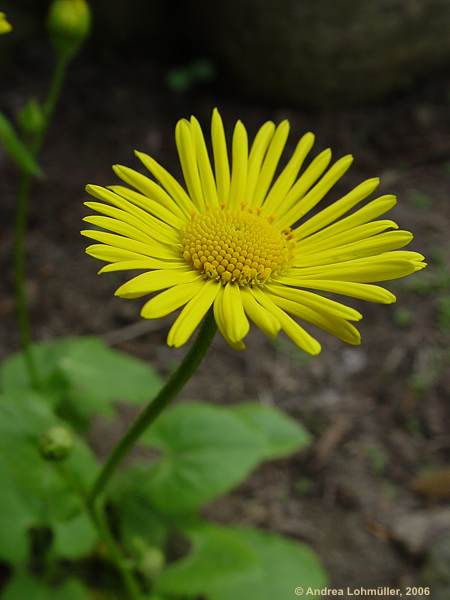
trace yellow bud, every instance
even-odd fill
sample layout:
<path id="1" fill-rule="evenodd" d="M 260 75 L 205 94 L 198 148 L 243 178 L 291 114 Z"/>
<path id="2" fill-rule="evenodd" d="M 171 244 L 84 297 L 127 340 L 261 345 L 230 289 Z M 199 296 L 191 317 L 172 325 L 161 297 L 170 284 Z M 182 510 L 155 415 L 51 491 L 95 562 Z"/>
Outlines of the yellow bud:
<path id="1" fill-rule="evenodd" d="M 84 0 L 53 0 L 49 10 L 48 19 L 48 27 L 51 38 L 57 52 L 62 56 L 70 59 L 76 53 L 89 34 L 91 25 L 91 12 L 88 3 Z"/>

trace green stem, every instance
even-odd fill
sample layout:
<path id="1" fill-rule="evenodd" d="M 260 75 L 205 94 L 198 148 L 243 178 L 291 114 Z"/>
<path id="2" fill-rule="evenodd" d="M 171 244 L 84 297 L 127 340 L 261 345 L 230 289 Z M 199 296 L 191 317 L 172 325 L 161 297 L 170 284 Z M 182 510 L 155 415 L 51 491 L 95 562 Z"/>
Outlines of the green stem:
<path id="1" fill-rule="evenodd" d="M 28 199 L 31 180 L 28 175 L 22 174 L 19 185 L 18 202 L 16 215 L 14 255 L 15 297 L 18 322 L 21 345 L 27 370 L 32 388 L 37 388 L 39 384 L 38 374 L 32 354 L 30 324 L 26 295 L 25 284 L 26 280 L 25 275 L 25 234 L 27 226 L 28 214 Z"/>
<path id="2" fill-rule="evenodd" d="M 94 505 L 88 502 L 87 496 L 84 490 L 79 483 L 75 481 L 62 463 L 55 463 L 55 467 L 61 476 L 66 482 L 77 494 L 81 499 L 88 515 L 97 531 L 100 540 L 102 540 L 106 547 L 110 558 L 121 575 L 124 586 L 127 592 L 127 596 L 132 600 L 141 600 L 141 596 L 138 584 L 134 578 L 126 559 L 110 530 L 107 520 L 104 514 L 103 507 Z"/>
<path id="3" fill-rule="evenodd" d="M 97 529 L 100 539 L 105 543 L 109 555 L 122 576 L 122 580 L 128 596 L 132 600 L 141 600 L 141 593 L 138 584 L 133 575 L 125 557 L 122 554 L 121 550 L 113 536 L 110 530 L 105 516 L 102 507 L 95 506 L 86 501 L 86 507 L 93 523 Z"/>
<path id="4" fill-rule="evenodd" d="M 26 366 L 31 385 L 35 389 L 39 387 L 39 378 L 31 347 L 31 330 L 25 285 L 26 281 L 25 264 L 25 242 L 28 219 L 29 197 L 31 182 L 31 175 L 22 171 L 19 183 L 17 211 L 16 216 L 14 258 L 15 297 L 20 339 Z M 35 159 L 42 145 L 52 115 L 61 91 L 68 60 L 62 56 L 56 63 L 46 100 L 43 107 L 45 121 L 43 126 L 31 144 L 31 153 Z"/>
<path id="5" fill-rule="evenodd" d="M 180 365 L 172 374 L 165 385 L 134 422 L 112 451 L 102 469 L 89 495 L 89 502 L 93 504 L 98 496 L 102 493 L 105 487 L 119 465 L 134 445 L 143 432 L 152 424 L 159 415 L 177 395 L 194 373 L 205 355 L 212 341 L 216 331 L 216 326 L 212 310 L 210 310 L 204 321 L 196 339 Z"/>

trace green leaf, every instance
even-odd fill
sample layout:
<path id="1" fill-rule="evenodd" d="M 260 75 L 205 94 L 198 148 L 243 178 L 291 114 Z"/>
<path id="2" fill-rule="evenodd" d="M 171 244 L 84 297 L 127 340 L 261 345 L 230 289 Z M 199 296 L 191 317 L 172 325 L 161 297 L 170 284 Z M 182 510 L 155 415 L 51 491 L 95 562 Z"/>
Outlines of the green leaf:
<path id="1" fill-rule="evenodd" d="M 145 362 L 131 357 L 124 353 L 111 349 L 99 339 L 90 337 L 64 338 L 60 340 L 33 345 L 34 358 L 46 393 L 57 410 L 67 419 L 77 426 L 83 426 L 95 414 L 113 414 L 113 404 L 119 400 L 140 403 L 151 398 L 160 387 L 160 379 L 153 369 Z M 17 353 L 6 360 L 0 368 L 0 384 L 5 392 L 29 389 L 29 382 L 23 356 Z"/>
<path id="2" fill-rule="evenodd" d="M 52 587 L 26 573 L 17 573 L 8 583 L 2 594 L 2 600 L 53 600 L 57 597 L 57 600 L 88 600 L 90 595 L 87 589 L 79 580 L 72 579 L 57 587 Z"/>
<path id="3" fill-rule="evenodd" d="M 316 590 L 324 587 L 327 583 L 327 576 L 320 560 L 315 553 L 308 545 L 273 534 L 251 529 L 234 529 L 236 534 L 242 542 L 246 541 L 257 555 L 260 567 L 258 574 L 236 584 L 232 582 L 217 589 L 210 594 L 209 600 L 247 600 L 251 598 L 255 600 L 293 600 L 295 587 L 309 588 Z"/>
<path id="4" fill-rule="evenodd" d="M 234 413 L 240 417 L 250 427 L 256 431 L 263 437 L 266 448 L 265 457 L 267 459 L 281 458 L 306 447 L 311 443 L 311 436 L 307 430 L 299 423 L 282 412 L 278 409 L 251 402 L 247 402 L 233 407 Z"/>
<path id="5" fill-rule="evenodd" d="M 148 469 L 141 467 L 132 467 L 122 472 L 112 484 L 110 492 L 110 497 L 117 510 L 120 535 L 126 546 L 131 550 L 141 541 L 146 544 L 162 548 L 166 542 L 168 529 L 163 516 L 156 511 L 151 505 L 148 497 L 145 492 L 145 487 L 148 480 Z"/>
<path id="6" fill-rule="evenodd" d="M 90 554 L 98 540 L 98 536 L 96 531 L 89 518 L 83 512 L 68 521 L 58 522 L 54 524 L 53 529 L 54 535 L 52 548 L 52 552 L 55 556 L 67 559 L 76 560 Z"/>
<path id="7" fill-rule="evenodd" d="M 0 140 L 7 153 L 19 166 L 22 170 L 31 175 L 38 176 L 42 176 L 42 172 L 31 153 L 25 144 L 21 141 L 8 119 L 0 111 Z"/>
<path id="8" fill-rule="evenodd" d="M 32 527 L 52 527 L 55 523 L 69 519 L 80 513 L 82 506 L 81 498 L 74 492 L 73 487 L 87 488 L 98 470 L 92 454 L 81 440 L 77 440 L 69 457 L 65 460 L 62 466 L 44 460 L 39 451 L 39 439 L 43 432 L 59 422 L 47 403 L 39 394 L 26 392 L 19 395 L 11 395 L 0 397 L 0 557 L 8 562 L 19 563 L 26 560 L 28 553 L 28 530 Z"/>
<path id="9" fill-rule="evenodd" d="M 164 412 L 140 441 L 162 451 L 160 458 L 150 467 L 144 490 L 153 505 L 162 513 L 173 514 L 193 511 L 215 498 L 225 493 L 244 479 L 262 459 L 265 449 L 261 436 L 243 423 L 241 419 L 226 409 L 199 403 L 184 403 Z"/>
<path id="10" fill-rule="evenodd" d="M 211 600 L 293 600 L 295 587 L 311 588 L 316 590 L 326 585 L 327 577 L 319 559 L 309 546 L 271 533 L 266 533 L 255 529 L 218 527 L 214 525 L 201 525 L 195 529 L 187 532 L 194 545 L 191 554 L 165 569 L 157 582 L 157 590 L 174 594 L 203 595 Z"/>
<path id="11" fill-rule="evenodd" d="M 259 568 L 257 556 L 252 548 L 246 541 L 242 542 L 233 531 L 223 527 L 206 526 L 191 532 L 189 536 L 193 545 L 192 550 L 188 556 L 171 565 L 162 572 L 156 583 L 156 590 L 167 594 L 196 596 L 204 594 L 233 582 L 237 585 L 242 581 L 256 576 Z M 256 597 L 249 595 L 246 599 Z"/>

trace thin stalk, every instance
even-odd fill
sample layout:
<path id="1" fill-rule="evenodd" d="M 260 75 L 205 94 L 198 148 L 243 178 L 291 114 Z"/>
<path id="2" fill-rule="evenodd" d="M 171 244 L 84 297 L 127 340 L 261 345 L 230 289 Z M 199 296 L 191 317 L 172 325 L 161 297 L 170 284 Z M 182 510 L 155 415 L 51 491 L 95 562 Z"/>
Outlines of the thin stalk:
<path id="1" fill-rule="evenodd" d="M 205 355 L 214 337 L 217 328 L 212 311 L 210 310 L 204 321 L 196 339 L 178 368 L 172 374 L 164 386 L 139 416 L 120 440 L 110 454 L 94 484 L 89 497 L 89 502 L 94 504 L 98 496 L 102 493 L 110 479 L 119 465 L 135 444 L 144 431 L 152 424 L 159 415 L 177 395 L 194 373 Z"/>
<path id="2" fill-rule="evenodd" d="M 39 377 L 33 355 L 31 344 L 31 328 L 26 294 L 25 251 L 25 242 L 28 220 L 29 198 L 31 183 L 31 175 L 22 171 L 19 184 L 15 229 L 14 264 L 15 297 L 20 339 L 26 366 L 31 385 L 35 389 L 39 387 Z M 52 115 L 61 91 L 68 59 L 61 56 L 56 63 L 46 100 L 43 106 L 44 120 L 43 126 L 30 145 L 30 150 L 34 158 L 36 158 L 42 145 Z"/>
<path id="3" fill-rule="evenodd" d="M 141 595 L 138 582 L 135 579 L 127 562 L 126 558 L 123 554 L 111 531 L 102 506 L 95 506 L 89 503 L 85 491 L 77 481 L 68 473 L 63 463 L 55 463 L 55 467 L 61 476 L 80 498 L 89 517 L 97 531 L 99 538 L 105 545 L 110 558 L 121 575 L 124 587 L 130 600 L 141 600 Z"/>
<path id="4" fill-rule="evenodd" d="M 142 596 L 139 587 L 138 583 L 135 579 L 127 562 L 126 556 L 124 557 L 120 548 L 113 536 L 110 530 L 105 516 L 102 507 L 95 506 L 86 501 L 86 507 L 92 521 L 98 532 L 100 538 L 105 544 L 110 557 L 121 574 L 122 580 L 128 596 L 132 600 L 141 600 Z"/>

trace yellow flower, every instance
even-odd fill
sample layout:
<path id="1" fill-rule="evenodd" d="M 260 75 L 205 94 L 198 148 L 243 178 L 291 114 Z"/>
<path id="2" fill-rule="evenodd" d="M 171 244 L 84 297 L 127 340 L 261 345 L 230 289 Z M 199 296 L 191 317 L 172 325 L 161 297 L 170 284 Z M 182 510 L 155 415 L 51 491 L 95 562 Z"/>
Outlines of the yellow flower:
<path id="1" fill-rule="evenodd" d="M 201 127 L 195 118 L 180 120 L 176 127 L 175 138 L 187 190 L 153 158 L 139 151 L 135 154 L 155 178 L 149 178 L 125 166 L 114 165 L 114 173 L 129 186 L 113 185 L 106 188 L 94 185 L 87 185 L 87 192 L 101 202 L 86 202 L 86 206 L 100 214 L 84 218 L 95 227 L 81 232 L 98 243 L 87 247 L 87 254 L 108 263 L 99 273 L 126 270 L 144 271 L 118 288 L 115 294 L 122 298 L 138 298 L 157 292 L 141 309 L 142 318 L 160 318 L 183 307 L 168 333 L 168 345 L 178 347 L 186 343 L 211 306 L 219 329 L 230 345 L 237 349 L 245 348 L 243 340 L 249 331 L 249 319 L 268 336 L 275 337 L 281 329 L 301 348 L 311 354 L 320 353 L 321 345 L 293 317 L 322 329 L 351 344 L 360 344 L 360 334 L 351 322 L 360 320 L 363 316 L 354 309 L 311 290 L 348 296 L 379 303 L 392 303 L 396 298 L 391 292 L 372 283 L 404 277 L 426 266 L 420 253 L 399 250 L 412 240 L 412 234 L 399 229 L 393 220 L 375 220 L 396 204 L 395 195 L 384 195 L 351 212 L 378 187 L 378 178 L 365 180 L 341 198 L 305 219 L 349 168 L 353 159 L 348 154 L 329 167 L 332 151 L 324 150 L 298 175 L 314 141 L 314 135 L 308 132 L 300 139 L 292 156 L 278 177 L 274 178 L 289 132 L 289 123 L 285 120 L 277 126 L 268 121 L 260 128 L 249 150 L 246 128 L 239 120 L 233 131 L 230 165 L 223 125 L 218 111 L 214 109 L 211 123 L 212 166 Z"/>
<path id="2" fill-rule="evenodd" d="M 5 13 L 1 12 L 0 13 L 0 35 L 9 33 L 12 29 L 11 25 L 7 20 Z"/>

